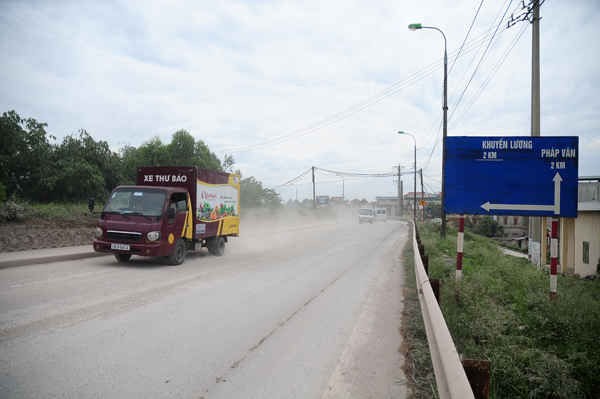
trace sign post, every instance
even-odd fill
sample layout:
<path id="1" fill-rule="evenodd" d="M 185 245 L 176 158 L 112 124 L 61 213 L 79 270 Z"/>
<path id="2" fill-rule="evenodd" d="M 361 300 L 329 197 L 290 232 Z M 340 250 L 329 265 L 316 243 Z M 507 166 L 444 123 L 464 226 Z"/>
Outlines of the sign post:
<path id="1" fill-rule="evenodd" d="M 551 263 L 551 296 L 556 297 L 556 272 L 558 239 L 554 236 L 555 223 L 557 227 L 559 217 L 577 217 L 578 141 L 578 137 L 533 137 L 529 136 L 481 137 L 463 137 L 453 136 L 446 138 L 446 147 L 447 155 L 444 181 L 446 189 L 446 194 L 443 206 L 447 214 L 512 215 L 535 216 L 549 216 L 553 218 L 553 237 L 552 244 L 554 248 Z"/>

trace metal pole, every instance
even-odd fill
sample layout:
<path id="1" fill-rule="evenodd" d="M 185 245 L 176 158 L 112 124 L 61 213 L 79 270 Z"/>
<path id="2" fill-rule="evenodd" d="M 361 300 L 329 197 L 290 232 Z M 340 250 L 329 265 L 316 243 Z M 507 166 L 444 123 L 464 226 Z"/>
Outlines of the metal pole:
<path id="1" fill-rule="evenodd" d="M 397 216 L 400 217 L 402 213 L 402 190 L 401 171 L 401 167 L 402 166 L 398 165 L 398 188 L 397 186 L 398 192 L 398 209 Z"/>
<path id="2" fill-rule="evenodd" d="M 424 199 L 424 195 L 423 180 L 422 167 L 419 171 L 420 175 L 421 189 L 421 197 L 422 215 L 422 221 L 426 220 L 425 219 L 425 212 Z"/>
<path id="3" fill-rule="evenodd" d="M 461 214 L 459 218 L 459 226 L 457 238 L 457 246 L 456 269 L 456 273 L 455 277 L 456 281 L 460 281 L 462 278 L 462 263 L 463 259 L 464 241 L 464 215 Z"/>
<path id="4" fill-rule="evenodd" d="M 413 200 L 413 220 L 416 224 L 416 172 L 417 174 L 416 165 L 416 139 L 412 136 L 410 137 L 413 137 L 414 145 L 414 179 Z"/>
<path id="5" fill-rule="evenodd" d="M 447 103 L 447 41 L 445 35 L 441 29 L 433 26 L 424 26 L 419 23 L 417 24 L 411 24 L 407 27 L 412 30 L 421 29 L 432 29 L 438 31 L 443 36 L 444 42 L 444 71 L 443 94 L 443 129 L 442 152 L 442 173 L 441 196 L 441 220 L 442 220 L 440 232 L 443 239 L 446 235 L 446 216 L 444 207 L 445 197 L 445 171 L 446 157 L 445 140 L 447 136 L 447 112 L 448 108 Z"/>
<path id="6" fill-rule="evenodd" d="M 539 53 L 539 0 L 533 0 L 532 42 L 532 64 L 531 87 L 531 136 L 540 136 L 540 76 Z M 529 222 L 529 238 L 530 242 L 529 249 L 529 253 L 532 262 L 541 267 L 542 226 L 540 217 L 530 217 Z"/>
<path id="7" fill-rule="evenodd" d="M 552 218 L 551 243 L 551 253 L 550 276 L 550 300 L 557 298 L 557 268 L 558 246 L 558 228 L 559 218 Z"/>
<path id="8" fill-rule="evenodd" d="M 316 167 L 312 166 L 312 179 L 313 197 L 313 208 L 316 208 L 316 200 L 315 183 L 315 168 Z"/>

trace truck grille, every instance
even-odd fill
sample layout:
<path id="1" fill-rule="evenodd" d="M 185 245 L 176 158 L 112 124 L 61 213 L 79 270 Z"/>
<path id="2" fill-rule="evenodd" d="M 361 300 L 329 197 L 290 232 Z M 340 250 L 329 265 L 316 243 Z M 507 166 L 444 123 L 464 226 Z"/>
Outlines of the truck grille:
<path id="1" fill-rule="evenodd" d="M 132 242 L 141 241 L 142 237 L 142 233 L 136 232 L 118 231 L 108 230 L 106 234 L 108 239 L 117 241 L 128 242 Z"/>

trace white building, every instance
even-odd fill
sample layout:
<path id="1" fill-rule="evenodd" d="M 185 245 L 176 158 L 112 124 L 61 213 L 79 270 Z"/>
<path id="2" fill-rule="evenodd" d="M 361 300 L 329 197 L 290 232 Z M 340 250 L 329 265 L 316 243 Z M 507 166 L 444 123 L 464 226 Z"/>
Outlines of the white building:
<path id="1" fill-rule="evenodd" d="M 598 273 L 600 269 L 600 177 L 580 178 L 578 186 L 578 218 L 562 218 L 560 229 L 560 263 L 563 273 L 574 274 L 584 277 Z"/>

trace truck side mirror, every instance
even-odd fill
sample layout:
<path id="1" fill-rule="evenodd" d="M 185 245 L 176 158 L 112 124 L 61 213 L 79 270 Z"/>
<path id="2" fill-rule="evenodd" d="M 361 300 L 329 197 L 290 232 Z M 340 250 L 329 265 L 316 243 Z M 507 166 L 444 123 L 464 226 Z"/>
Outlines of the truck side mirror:
<path id="1" fill-rule="evenodd" d="M 167 207 L 167 217 L 168 219 L 172 219 L 175 218 L 175 214 L 176 212 L 174 208 L 173 207 L 169 207 L 168 209 Z"/>

